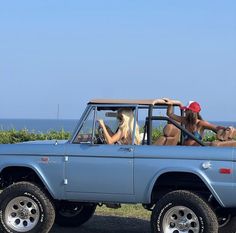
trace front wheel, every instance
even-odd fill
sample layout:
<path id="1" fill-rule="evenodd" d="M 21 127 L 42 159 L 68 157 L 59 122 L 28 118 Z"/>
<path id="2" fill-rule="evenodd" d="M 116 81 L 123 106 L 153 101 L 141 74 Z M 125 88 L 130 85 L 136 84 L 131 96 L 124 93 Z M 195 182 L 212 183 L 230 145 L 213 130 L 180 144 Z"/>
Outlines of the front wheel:
<path id="1" fill-rule="evenodd" d="M 152 233 L 180 233 L 184 232 L 193 233 L 218 233 L 218 224 L 216 215 L 214 213 L 204 200 L 192 192 L 179 190 L 180 191 L 174 191 L 167 194 L 158 202 L 152 212 L 151 221 L 151 225 Z"/>
<path id="2" fill-rule="evenodd" d="M 88 205 L 77 203 L 73 203 L 68 202 L 64 203 L 57 208 L 56 214 L 56 218 L 55 222 L 59 225 L 65 227 L 77 227 L 81 225 L 90 219 L 93 215 L 95 211 L 96 207 L 94 204 Z"/>
<path id="3" fill-rule="evenodd" d="M 51 202 L 45 193 L 37 186 L 31 183 L 27 182 L 20 182 L 11 185 L 5 189 L 3 191 L 0 195 L 0 229 L 5 233 L 18 233 L 22 232 L 33 233 L 48 233 L 53 225 L 55 217 L 55 213 L 54 208 Z"/>

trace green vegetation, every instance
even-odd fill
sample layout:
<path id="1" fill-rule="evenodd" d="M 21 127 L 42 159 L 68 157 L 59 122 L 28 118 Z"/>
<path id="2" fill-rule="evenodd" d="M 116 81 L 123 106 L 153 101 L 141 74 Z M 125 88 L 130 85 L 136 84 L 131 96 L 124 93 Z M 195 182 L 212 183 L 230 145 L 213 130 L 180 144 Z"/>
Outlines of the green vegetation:
<path id="1" fill-rule="evenodd" d="M 163 136 L 163 126 L 159 126 L 158 128 L 154 128 L 152 131 L 152 142 L 156 142 L 158 138 L 161 138 L 159 137 Z"/>
<path id="2" fill-rule="evenodd" d="M 214 132 L 210 131 L 206 131 L 203 139 L 203 142 L 212 142 L 216 140 L 217 140 L 216 135 Z"/>
<path id="3" fill-rule="evenodd" d="M 133 217 L 143 219 L 149 220 L 150 218 L 151 212 L 143 208 L 142 205 L 139 204 L 135 205 L 124 204 L 121 208 L 117 209 L 113 209 L 105 207 L 106 206 L 98 207 L 96 209 L 96 214 L 106 216 L 116 216 L 129 217 Z"/>
<path id="4" fill-rule="evenodd" d="M 0 144 L 12 144 L 21 142 L 25 141 L 46 140 L 50 140 L 54 139 L 61 140 L 67 140 L 69 139 L 71 135 L 70 133 L 63 130 L 59 131 L 49 131 L 46 133 L 38 133 L 29 131 L 26 129 L 20 130 L 18 131 L 14 129 L 11 130 L 3 131 L 0 130 Z M 159 137 L 163 135 L 163 126 L 159 126 L 158 128 L 154 128 L 152 134 L 152 141 L 156 141 Z M 211 142 L 216 140 L 216 135 L 214 132 L 210 131 L 206 131 L 203 140 L 205 142 Z M 141 133 L 144 131 L 142 127 L 141 132 Z"/>
<path id="5" fill-rule="evenodd" d="M 21 142 L 26 141 L 45 140 L 59 139 L 57 140 L 65 139 L 69 139 L 70 137 L 70 133 L 63 130 L 59 131 L 50 131 L 46 133 L 42 133 L 30 132 L 26 129 L 20 130 L 18 131 L 14 129 L 10 130 L 4 131 L 0 131 L 0 144 L 12 144 Z"/>

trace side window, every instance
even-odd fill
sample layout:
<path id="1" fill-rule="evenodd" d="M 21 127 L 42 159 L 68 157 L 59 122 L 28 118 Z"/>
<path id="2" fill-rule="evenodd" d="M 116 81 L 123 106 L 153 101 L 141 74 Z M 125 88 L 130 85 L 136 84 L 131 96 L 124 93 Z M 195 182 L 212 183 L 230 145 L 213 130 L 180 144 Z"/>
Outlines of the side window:
<path id="1" fill-rule="evenodd" d="M 94 121 L 95 111 L 96 110 L 92 109 L 87 117 L 84 121 L 80 130 L 74 142 L 75 143 L 91 143 L 92 141 L 93 135 Z"/>
<path id="2" fill-rule="evenodd" d="M 148 126 L 146 120 L 148 116 L 148 109 L 147 107 L 145 108 L 140 107 L 138 111 L 138 122 L 140 129 L 141 144 L 146 145 L 147 143 L 147 128 Z M 162 135 L 163 137 L 163 128 L 165 127 L 166 123 L 166 121 L 156 120 L 152 120 L 152 126 L 151 143 L 154 144 Z M 164 116 L 164 112 L 163 109 L 153 109 L 153 116 Z"/>
<path id="3" fill-rule="evenodd" d="M 118 140 L 112 143 L 117 144 L 131 145 L 133 140 L 132 139 L 135 134 L 134 143 L 139 144 L 139 134 L 138 129 L 134 133 L 133 129 L 135 124 L 135 109 L 131 107 L 126 107 L 120 106 L 122 107 L 112 107 L 108 108 L 106 107 L 102 107 L 97 109 L 96 117 L 97 121 L 102 119 L 104 123 L 107 131 L 110 137 L 111 137 L 115 134 L 120 130 L 121 131 L 114 140 Z M 100 129 L 98 124 L 96 124 L 95 137 L 95 138 L 94 142 L 98 144 L 107 144 L 106 139 L 103 131 L 100 126 Z M 138 127 L 136 124 L 136 130 Z"/>
<path id="4" fill-rule="evenodd" d="M 167 125 L 167 121 L 159 120 L 153 120 L 152 123 L 152 144 L 156 145 L 155 144 L 164 136 L 164 129 L 165 129 Z M 161 117 L 166 116 L 166 109 L 160 108 L 156 108 L 154 109 L 153 110 L 153 116 Z"/>
<path id="5" fill-rule="evenodd" d="M 153 128 L 152 131 L 152 141 L 153 145 L 168 146 L 175 146 L 179 144 L 180 140 L 180 131 L 175 125 L 171 123 L 166 120 L 158 120 L 158 119 L 152 121 Z M 160 107 L 153 110 L 153 116 L 161 117 L 166 116 L 166 111 L 167 111 L 166 107 Z"/>
<path id="6" fill-rule="evenodd" d="M 98 109 L 96 116 L 97 120 L 102 119 L 107 127 L 109 132 L 113 134 L 117 131 L 119 124 L 117 117 L 117 110 L 119 109 L 110 110 L 102 109 Z M 96 129 L 97 131 L 97 126 Z"/>
<path id="7" fill-rule="evenodd" d="M 118 131 L 119 126 L 119 122 L 117 117 L 118 115 L 117 110 L 118 112 L 118 108 L 106 109 L 108 108 L 98 108 L 96 114 L 96 119 L 95 134 L 95 138 L 94 143 L 97 144 L 105 144 L 107 143 L 105 138 L 104 133 L 101 127 L 99 127 L 98 120 L 103 120 L 104 123 L 106 127 L 106 129 L 108 133 L 111 137 Z"/>
<path id="8" fill-rule="evenodd" d="M 180 130 L 177 129 L 174 125 L 170 123 L 165 119 L 160 119 L 160 117 L 165 117 L 166 115 L 166 108 L 163 107 L 153 108 L 152 130 L 151 133 L 151 144 L 154 145 L 176 145 L 179 143 L 180 135 Z M 147 132 L 148 126 L 148 122 L 146 122 L 146 120 L 148 116 L 148 108 L 144 108 L 140 107 L 138 111 L 138 123 L 140 127 L 141 143 L 141 144 L 146 145 L 148 142 L 147 138 L 148 138 Z"/>

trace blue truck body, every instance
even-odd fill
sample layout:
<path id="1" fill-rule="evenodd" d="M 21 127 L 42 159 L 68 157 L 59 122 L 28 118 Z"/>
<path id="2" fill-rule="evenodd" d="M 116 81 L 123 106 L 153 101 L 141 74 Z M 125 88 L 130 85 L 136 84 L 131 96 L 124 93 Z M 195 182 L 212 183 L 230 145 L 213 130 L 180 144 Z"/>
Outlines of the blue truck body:
<path id="1" fill-rule="evenodd" d="M 152 108 L 157 104 L 161 109 L 167 106 L 160 101 L 154 101 L 148 105 L 148 101 L 139 103 L 130 101 L 124 103 L 120 101 L 107 103 L 103 101 L 92 101 L 88 105 L 79 122 L 70 140 L 54 140 L 25 142 L 12 145 L 0 145 L 0 182 L 3 190 L 14 183 L 31 180 L 34 176 L 34 182 L 45 189 L 51 199 L 56 203 L 87 203 L 85 205 L 103 203 L 140 203 L 151 208 L 159 200 L 168 193 L 175 190 L 187 190 L 204 194 L 209 201 L 214 200 L 218 209 L 231 210 L 236 210 L 236 178 L 235 174 L 236 158 L 235 147 L 228 147 L 202 146 L 185 146 L 180 144 L 173 146 L 158 146 L 150 143 L 150 138 L 146 141 L 145 136 L 141 145 L 132 144 L 128 145 L 95 143 L 90 139 L 80 142 L 76 141 L 81 130 L 89 116 L 93 116 L 91 126 L 95 128 L 98 112 L 102 110 L 113 110 L 122 107 L 132 108 L 138 119 L 138 107 L 146 108 L 150 111 L 146 121 L 150 133 L 152 115 L 150 116 Z M 7 232 L 11 232 L 10 228 L 17 229 L 14 225 L 4 223 L 2 229 Z M 157 227 L 153 232 L 169 232 Z M 94 128 L 88 137 L 95 138 Z M 178 230 L 185 226 L 181 219 Z M 28 232 L 29 227 L 25 231 L 19 230 L 19 232 Z M 196 223 L 201 226 L 200 220 Z"/>
<path id="2" fill-rule="evenodd" d="M 234 148 L 212 147 L 191 147 L 185 146 L 179 147 L 167 146 L 163 147 L 159 146 L 102 145 L 78 144 L 73 144 L 68 141 L 57 141 L 53 140 L 49 142 L 30 142 L 12 145 L 1 145 L 0 157 L 1 155 L 0 171 L 9 167 L 26 167 L 32 169 L 40 178 L 54 199 L 63 200 L 73 200 L 87 202 L 110 202 L 133 203 L 150 203 L 151 199 L 151 194 L 155 183 L 161 175 L 172 172 L 178 172 L 191 173 L 199 177 L 209 189 L 220 204 L 224 207 L 236 207 L 236 201 L 235 196 L 236 194 L 236 178 L 233 172 L 230 174 L 220 174 L 220 168 L 229 168 L 235 171 L 235 165 L 236 157 Z M 211 169 L 205 169 L 203 167 L 204 162 L 211 162 Z M 124 148 L 132 148 L 131 152 L 122 149 Z"/>

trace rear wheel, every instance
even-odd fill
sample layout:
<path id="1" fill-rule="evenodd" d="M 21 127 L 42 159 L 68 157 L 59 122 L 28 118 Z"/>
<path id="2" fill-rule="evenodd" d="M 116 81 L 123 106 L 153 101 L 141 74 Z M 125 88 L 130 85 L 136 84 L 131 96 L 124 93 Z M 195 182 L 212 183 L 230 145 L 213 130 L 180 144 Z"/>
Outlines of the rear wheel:
<path id="1" fill-rule="evenodd" d="M 56 213 L 56 223 L 61 226 L 68 227 L 77 227 L 81 225 L 90 219 L 93 215 L 95 211 L 96 207 L 96 205 L 88 205 L 77 203 L 64 203 L 58 207 Z"/>
<path id="2" fill-rule="evenodd" d="M 31 233 L 35 233 L 39 232 L 44 233 L 48 233 L 53 225 L 55 217 L 55 213 L 54 208 L 51 202 L 45 193 L 37 186 L 31 183 L 27 182 L 20 182 L 11 185 L 5 189 L 3 191 L 0 195 L 0 227 L 3 232 L 10 233 L 8 232 L 15 233 L 24 232 Z"/>
<path id="3" fill-rule="evenodd" d="M 219 233 L 235 233 L 236 231 L 236 216 L 229 214 L 224 214 L 226 215 L 222 215 L 218 217 L 219 229 Z"/>
<path id="4" fill-rule="evenodd" d="M 152 212 L 151 221 L 151 225 L 152 233 L 181 233 L 185 232 L 190 233 L 218 233 L 218 224 L 216 216 L 210 207 L 200 197 L 193 193 L 188 191 L 181 191 L 174 191 L 167 194 L 158 202 Z"/>

